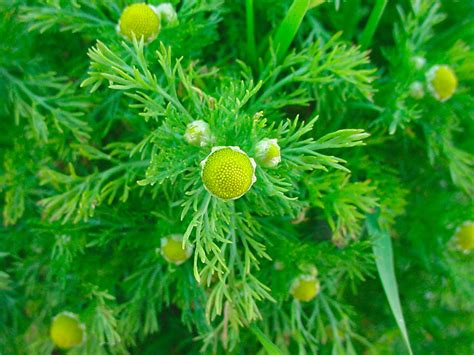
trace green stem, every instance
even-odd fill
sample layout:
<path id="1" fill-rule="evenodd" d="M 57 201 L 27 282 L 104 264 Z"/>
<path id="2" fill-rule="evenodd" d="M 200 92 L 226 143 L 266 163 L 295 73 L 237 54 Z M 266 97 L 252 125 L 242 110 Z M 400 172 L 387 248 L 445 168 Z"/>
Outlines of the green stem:
<path id="1" fill-rule="evenodd" d="M 374 34 L 377 28 L 384 11 L 387 4 L 388 0 L 376 0 L 376 3 L 372 11 L 366 26 L 362 34 L 359 42 L 362 48 L 364 49 L 368 48 L 371 43 Z"/>

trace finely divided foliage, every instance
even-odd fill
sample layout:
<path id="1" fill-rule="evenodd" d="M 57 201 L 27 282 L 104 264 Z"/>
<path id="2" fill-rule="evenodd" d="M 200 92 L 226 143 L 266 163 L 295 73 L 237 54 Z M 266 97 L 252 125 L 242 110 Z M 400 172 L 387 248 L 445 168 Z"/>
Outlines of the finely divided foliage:
<path id="1" fill-rule="evenodd" d="M 136 1 L 116 0 L 16 0 L 0 2 L 0 62 L 0 93 L 5 100 L 0 107 L 0 204 L 3 227 L 0 235 L 0 353 L 50 354 L 63 344 L 73 343 L 70 354 L 183 353 L 265 353 L 278 354 L 388 352 L 419 351 L 468 353 L 474 350 L 464 339 L 472 338 L 474 330 L 464 319 L 473 312 L 469 251 L 460 252 L 449 238 L 468 220 L 473 220 L 474 175 L 472 107 L 472 19 L 460 18 L 456 11 L 473 14 L 468 4 L 425 0 L 401 1 L 267 1 L 181 0 L 164 5 L 177 13 L 177 21 L 166 22 L 157 11 L 161 26 L 156 40 L 122 36 L 118 22 L 123 10 Z M 203 166 L 216 147 L 228 147 L 242 153 L 254 169 L 250 189 L 236 199 L 224 200 L 211 193 L 203 181 Z M 442 102 L 433 97 L 427 74 L 435 65 L 447 65 L 459 82 L 451 98 Z M 66 311 L 86 329 L 82 344 L 64 327 L 50 328 L 54 318 Z M 276 164 L 262 164 L 262 142 L 271 142 L 280 156 Z M 186 132 L 194 121 L 205 127 L 205 143 L 190 140 Z M 181 261 L 169 257 L 166 240 L 182 243 Z M 310 280 L 314 289 L 294 291 L 298 280 Z M 438 322 L 450 323 L 451 334 L 439 332 Z M 163 2 L 148 1 L 153 11 Z M 235 166 L 235 180 L 242 173 Z"/>

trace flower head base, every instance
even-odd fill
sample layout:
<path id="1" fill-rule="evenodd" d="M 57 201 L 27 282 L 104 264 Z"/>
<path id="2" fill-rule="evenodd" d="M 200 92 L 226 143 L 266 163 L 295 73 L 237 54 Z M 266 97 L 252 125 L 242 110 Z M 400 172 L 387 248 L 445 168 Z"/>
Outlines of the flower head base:
<path id="1" fill-rule="evenodd" d="M 85 330 L 85 326 L 80 322 L 79 318 L 75 314 L 68 312 L 63 312 L 56 316 L 53 320 L 50 331 L 50 336 L 56 346 L 62 349 L 70 349 L 76 346 L 81 345 L 85 341 L 86 337 Z"/>
<path id="2" fill-rule="evenodd" d="M 202 180 L 207 191 L 219 198 L 225 200 L 230 200 L 237 199 L 244 195 L 251 187 L 256 180 L 255 172 L 256 164 L 254 160 L 238 147 L 229 146 L 225 147 L 214 147 L 206 159 L 201 162 L 201 174 Z"/>
<path id="3" fill-rule="evenodd" d="M 409 88 L 410 96 L 415 99 L 418 100 L 422 99 L 423 98 L 425 94 L 423 85 L 420 81 L 416 81 L 412 83 Z"/>
<path id="4" fill-rule="evenodd" d="M 462 251 L 467 254 L 471 252 L 474 248 L 474 222 L 468 221 L 458 227 L 454 236 L 454 242 L 456 247 Z"/>
<path id="5" fill-rule="evenodd" d="M 278 143 L 277 139 L 263 139 L 257 143 L 256 150 L 256 158 L 259 164 L 265 167 L 272 168 L 276 167 L 281 161 L 281 154 L 280 147 Z"/>
<path id="6" fill-rule="evenodd" d="M 183 249 L 183 244 L 182 246 L 183 238 L 181 235 L 171 235 L 161 239 L 161 246 L 160 250 L 161 254 L 166 261 L 179 265 L 185 262 L 192 255 L 193 251 L 192 246 L 188 246 Z"/>
<path id="7" fill-rule="evenodd" d="M 458 85 L 458 80 L 453 70 L 449 66 L 445 65 L 434 65 L 426 74 L 426 79 L 428 83 L 428 87 L 433 96 L 439 101 L 443 102 L 447 100 L 452 97 L 456 90 Z"/>
<path id="8" fill-rule="evenodd" d="M 300 301 L 308 302 L 315 298 L 319 292 L 320 288 L 320 284 L 318 280 L 315 275 L 302 275 L 295 279 L 291 287 L 290 292 L 294 298 Z"/>
<path id="9" fill-rule="evenodd" d="M 152 7 L 144 3 L 136 3 L 138 4 L 133 4 L 125 8 L 120 18 L 118 28 L 122 35 L 131 40 L 133 39 L 133 34 L 139 41 L 143 36 L 145 43 L 148 43 L 154 40 L 158 36 L 160 29 L 160 18 L 154 11 Z"/>
<path id="10" fill-rule="evenodd" d="M 213 137 L 209 125 L 205 121 L 201 120 L 197 120 L 192 122 L 187 125 L 186 130 L 184 135 L 184 139 L 190 144 L 195 146 L 199 146 L 203 147 L 209 144 L 213 141 Z"/>
<path id="11" fill-rule="evenodd" d="M 161 23 L 166 27 L 173 27 L 178 25 L 178 17 L 176 11 L 171 3 L 163 3 L 156 6 L 155 5 L 154 10 L 161 20 Z"/>

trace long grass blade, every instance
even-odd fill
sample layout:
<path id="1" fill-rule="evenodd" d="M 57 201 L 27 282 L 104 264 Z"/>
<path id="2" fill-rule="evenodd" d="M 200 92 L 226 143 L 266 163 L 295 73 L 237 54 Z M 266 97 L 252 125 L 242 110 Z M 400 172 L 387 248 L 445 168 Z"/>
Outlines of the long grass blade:
<path id="1" fill-rule="evenodd" d="M 376 214 L 368 216 L 366 225 L 369 233 L 373 241 L 373 250 L 376 260 L 376 264 L 379 275 L 391 309 L 401 333 L 406 346 L 410 355 L 412 354 L 412 351 L 399 297 L 398 288 L 395 273 L 391 238 L 388 232 L 380 228 L 377 221 L 377 216 Z"/>
<path id="2" fill-rule="evenodd" d="M 283 59 L 297 32 L 306 13 L 309 8 L 310 2 L 309 0 L 294 0 L 288 12 L 283 20 L 279 26 L 274 37 L 273 42 L 274 46 L 276 49 L 277 60 L 280 61 Z"/>
<path id="3" fill-rule="evenodd" d="M 359 42 L 362 48 L 365 49 L 369 47 L 372 41 L 374 35 L 384 11 L 387 4 L 388 0 L 376 0 L 375 6 L 372 10 L 371 14 L 362 34 Z"/>

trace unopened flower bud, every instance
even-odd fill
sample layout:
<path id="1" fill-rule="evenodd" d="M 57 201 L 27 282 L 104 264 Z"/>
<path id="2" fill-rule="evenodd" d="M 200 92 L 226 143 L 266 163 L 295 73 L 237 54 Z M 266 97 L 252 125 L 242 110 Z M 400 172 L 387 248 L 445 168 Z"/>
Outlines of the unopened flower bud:
<path id="1" fill-rule="evenodd" d="M 416 81 L 412 83 L 409 88 L 410 96 L 415 99 L 419 100 L 423 98 L 425 94 L 423 85 L 420 81 Z"/>
<path id="2" fill-rule="evenodd" d="M 175 9 L 171 3 L 163 3 L 153 7 L 156 14 L 160 17 L 162 25 L 165 27 L 173 27 L 178 25 L 178 17 Z"/>
<path id="3" fill-rule="evenodd" d="M 423 67 L 426 63 L 426 59 L 424 57 L 420 56 L 416 56 L 412 58 L 412 60 L 414 64 L 416 69 L 422 69 Z"/>
<path id="4" fill-rule="evenodd" d="M 272 168 L 276 167 L 281 161 L 281 154 L 280 147 L 278 143 L 277 139 L 269 139 L 265 138 L 257 143 L 256 150 L 256 154 L 255 156 L 259 164 L 265 167 Z"/>
<path id="5" fill-rule="evenodd" d="M 209 144 L 213 141 L 213 137 L 208 123 L 202 120 L 197 120 L 188 124 L 184 135 L 184 139 L 190 144 L 196 146 L 205 146 Z"/>

